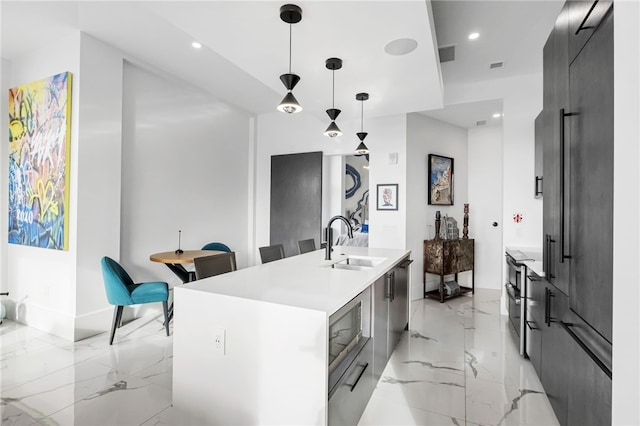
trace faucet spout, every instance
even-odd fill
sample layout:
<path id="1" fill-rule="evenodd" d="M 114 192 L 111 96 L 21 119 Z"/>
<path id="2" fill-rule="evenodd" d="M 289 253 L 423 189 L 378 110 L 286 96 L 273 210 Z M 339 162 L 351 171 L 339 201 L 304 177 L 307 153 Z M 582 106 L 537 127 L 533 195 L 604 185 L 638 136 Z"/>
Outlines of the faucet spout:
<path id="1" fill-rule="evenodd" d="M 331 235 L 331 227 L 332 223 L 336 220 L 342 220 L 346 225 L 349 238 L 353 238 L 353 232 L 350 221 L 345 217 L 340 215 L 336 215 L 330 219 L 325 230 L 326 239 L 325 260 L 331 260 L 331 255 L 332 249 L 333 239 Z"/>

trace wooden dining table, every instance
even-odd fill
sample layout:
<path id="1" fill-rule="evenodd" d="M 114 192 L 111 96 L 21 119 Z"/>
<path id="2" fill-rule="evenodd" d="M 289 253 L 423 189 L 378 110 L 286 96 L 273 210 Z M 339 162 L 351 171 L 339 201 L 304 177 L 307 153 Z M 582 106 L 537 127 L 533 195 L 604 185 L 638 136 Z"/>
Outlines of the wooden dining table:
<path id="1" fill-rule="evenodd" d="M 181 279 L 184 284 L 195 280 L 195 271 L 189 271 L 183 266 L 186 264 L 193 264 L 196 257 L 210 256 L 223 253 L 223 251 L 213 250 L 185 250 L 179 252 L 175 251 L 161 252 L 150 255 L 150 259 L 151 261 L 165 264 L 171 271 Z M 173 319 L 173 304 L 170 305 L 169 312 L 169 320 Z"/>
<path id="2" fill-rule="evenodd" d="M 185 250 L 180 253 L 173 251 L 161 252 L 150 255 L 150 259 L 151 261 L 165 264 L 171 271 L 181 279 L 184 284 L 195 280 L 195 274 L 193 271 L 189 271 L 183 266 L 186 264 L 193 264 L 196 257 L 209 256 L 224 253 L 223 251 L 213 250 Z"/>

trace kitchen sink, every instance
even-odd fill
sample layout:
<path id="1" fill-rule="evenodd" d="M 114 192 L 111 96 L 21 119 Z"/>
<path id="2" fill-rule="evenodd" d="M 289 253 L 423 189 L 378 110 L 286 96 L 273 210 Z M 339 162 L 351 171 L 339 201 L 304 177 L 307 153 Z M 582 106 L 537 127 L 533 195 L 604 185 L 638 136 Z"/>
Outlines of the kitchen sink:
<path id="1" fill-rule="evenodd" d="M 332 268 L 336 269 L 355 270 L 359 271 L 368 270 L 372 268 L 372 266 L 356 265 L 348 264 L 340 262 L 331 265 Z"/>
<path id="2" fill-rule="evenodd" d="M 386 260 L 386 258 L 375 257 L 354 255 L 350 255 L 346 258 L 331 264 L 331 267 L 335 269 L 358 270 L 360 271 L 370 269 Z"/>

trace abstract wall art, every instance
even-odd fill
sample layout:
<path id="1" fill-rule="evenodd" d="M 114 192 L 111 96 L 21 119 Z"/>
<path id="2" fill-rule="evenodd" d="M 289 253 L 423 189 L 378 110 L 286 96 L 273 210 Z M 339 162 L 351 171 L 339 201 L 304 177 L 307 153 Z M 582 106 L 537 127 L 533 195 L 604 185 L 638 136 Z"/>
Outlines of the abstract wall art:
<path id="1" fill-rule="evenodd" d="M 429 154 L 428 163 L 428 173 L 429 177 L 428 188 L 428 205 L 453 205 L 453 175 L 454 171 L 453 162 L 453 158 L 433 154 Z"/>
<path id="2" fill-rule="evenodd" d="M 368 222 L 369 214 L 369 163 L 368 154 L 364 155 L 353 155 L 345 156 L 345 188 L 344 211 L 345 215 L 357 229 Z"/>
<path id="3" fill-rule="evenodd" d="M 71 100 L 71 72 L 65 72 L 37 81 L 9 89 L 9 208 L 8 243 L 59 250 L 68 250 L 68 223 L 70 150 Z"/>

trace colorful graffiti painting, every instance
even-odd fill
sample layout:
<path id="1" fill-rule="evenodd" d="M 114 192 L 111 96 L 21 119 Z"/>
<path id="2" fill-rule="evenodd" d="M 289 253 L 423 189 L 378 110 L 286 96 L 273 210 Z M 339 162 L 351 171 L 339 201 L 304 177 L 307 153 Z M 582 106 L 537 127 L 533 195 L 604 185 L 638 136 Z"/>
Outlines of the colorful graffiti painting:
<path id="1" fill-rule="evenodd" d="M 65 72 L 48 78 L 9 89 L 9 208 L 8 239 L 9 243 L 59 250 L 68 250 L 68 220 L 70 148 L 71 100 L 71 73 Z"/>

